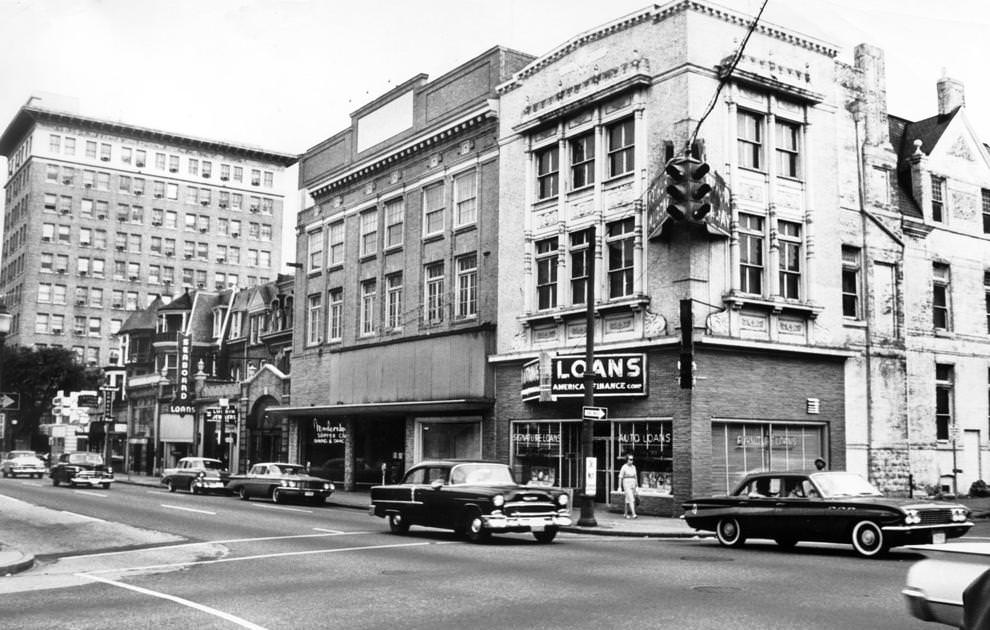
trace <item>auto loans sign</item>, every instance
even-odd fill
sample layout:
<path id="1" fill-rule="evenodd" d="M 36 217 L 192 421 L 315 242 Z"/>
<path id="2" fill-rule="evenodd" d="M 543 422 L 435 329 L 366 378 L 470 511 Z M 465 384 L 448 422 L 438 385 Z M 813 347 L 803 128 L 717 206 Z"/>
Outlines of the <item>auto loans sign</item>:
<path id="1" fill-rule="evenodd" d="M 603 354 L 594 357 L 592 365 L 594 376 L 594 396 L 599 397 L 646 396 L 646 354 Z M 584 395 L 584 380 L 587 369 L 587 363 L 584 355 L 551 357 L 551 394 L 555 397 L 576 397 Z"/>

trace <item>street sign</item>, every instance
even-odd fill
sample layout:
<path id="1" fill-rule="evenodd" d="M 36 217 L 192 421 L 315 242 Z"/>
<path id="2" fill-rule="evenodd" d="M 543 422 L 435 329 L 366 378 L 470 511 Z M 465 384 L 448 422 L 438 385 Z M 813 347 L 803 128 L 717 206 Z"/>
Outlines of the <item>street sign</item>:
<path id="1" fill-rule="evenodd" d="M 20 393 L 4 392 L 0 392 L 0 410 L 9 411 L 16 411 L 20 409 Z"/>
<path id="2" fill-rule="evenodd" d="M 594 497 L 597 493 L 597 457 L 585 457 L 585 496 L 589 496 Z"/>
<path id="3" fill-rule="evenodd" d="M 607 417 L 607 408 L 602 407 L 584 406 L 582 408 L 582 419 L 587 420 L 605 420 Z"/>

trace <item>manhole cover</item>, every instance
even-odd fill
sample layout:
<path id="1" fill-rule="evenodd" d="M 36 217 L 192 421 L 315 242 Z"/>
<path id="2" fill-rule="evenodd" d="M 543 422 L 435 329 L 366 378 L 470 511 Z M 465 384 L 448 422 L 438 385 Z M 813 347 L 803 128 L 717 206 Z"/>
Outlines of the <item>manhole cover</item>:
<path id="1" fill-rule="evenodd" d="M 691 562 L 702 562 L 706 563 L 723 562 L 731 562 L 735 560 L 731 557 L 721 556 L 682 556 L 679 560 Z"/>
<path id="2" fill-rule="evenodd" d="M 696 586 L 691 589 L 703 593 L 714 594 L 726 594 L 740 591 L 741 589 L 737 587 L 725 586 Z"/>

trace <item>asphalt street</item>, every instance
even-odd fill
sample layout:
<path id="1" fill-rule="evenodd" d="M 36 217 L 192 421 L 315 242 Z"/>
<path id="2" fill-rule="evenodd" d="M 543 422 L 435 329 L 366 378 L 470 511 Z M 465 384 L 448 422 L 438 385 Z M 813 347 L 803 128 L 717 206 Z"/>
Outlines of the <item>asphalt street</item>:
<path id="1" fill-rule="evenodd" d="M 481 625 L 514 628 L 597 628 L 621 626 L 640 628 L 932 628 L 908 616 L 900 592 L 908 568 L 920 556 L 898 549 L 882 560 L 859 559 L 848 546 L 802 545 L 786 553 L 770 542 L 753 541 L 740 549 L 722 549 L 713 540 L 616 538 L 564 533 L 551 545 L 539 545 L 528 535 L 497 536 L 487 545 L 470 545 L 443 531 L 415 527 L 406 537 L 388 534 L 385 522 L 354 509 L 273 504 L 260 500 L 245 502 L 227 496 L 197 496 L 138 486 L 117 485 L 109 491 L 54 488 L 44 480 L 1 480 L 0 511 L 14 513 L 22 500 L 49 508 L 67 521 L 56 524 L 0 521 L 0 541 L 12 537 L 35 542 L 41 562 L 31 571 L 0 579 L 0 617 L 3 628 L 461 628 Z M 73 539 L 73 530 L 102 526 L 107 534 Z"/>

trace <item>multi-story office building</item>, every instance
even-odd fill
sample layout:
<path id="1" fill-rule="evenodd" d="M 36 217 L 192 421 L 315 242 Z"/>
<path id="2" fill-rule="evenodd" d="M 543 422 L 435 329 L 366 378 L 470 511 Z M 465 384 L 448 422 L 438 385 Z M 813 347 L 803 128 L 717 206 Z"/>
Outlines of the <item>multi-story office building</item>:
<path id="1" fill-rule="evenodd" d="M 292 405 L 269 410 L 288 417 L 298 436 L 298 457 L 324 469 L 344 472 L 345 485 L 398 476 L 406 464 L 428 456 L 492 457 L 494 375 L 486 359 L 493 350 L 496 309 L 499 156 L 495 87 L 531 60 L 530 56 L 496 47 L 432 81 L 419 74 L 353 113 L 351 126 L 313 147 L 300 160 L 300 184 L 313 203 L 299 214 L 297 229 L 296 337 L 293 346 Z"/>
<path id="2" fill-rule="evenodd" d="M 181 293 L 182 288 L 247 286 L 274 279 L 279 268 L 285 168 L 297 161 L 295 156 L 57 111 L 33 100 L 21 108 L 0 137 L 0 153 L 8 158 L 0 291 L 14 316 L 8 343 L 24 345 L 55 345 L 73 349 L 87 365 L 106 365 L 116 342 L 111 339 L 131 311 L 147 306 L 157 294 Z"/>

